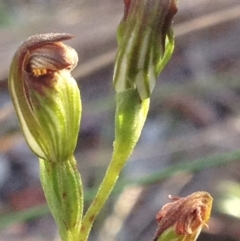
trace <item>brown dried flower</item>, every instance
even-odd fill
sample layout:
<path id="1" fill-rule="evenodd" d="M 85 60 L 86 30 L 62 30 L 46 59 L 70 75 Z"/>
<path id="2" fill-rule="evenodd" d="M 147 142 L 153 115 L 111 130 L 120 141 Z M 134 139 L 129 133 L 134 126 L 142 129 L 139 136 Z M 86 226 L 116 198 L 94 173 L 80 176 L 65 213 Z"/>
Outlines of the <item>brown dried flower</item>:
<path id="1" fill-rule="evenodd" d="M 158 224 L 158 228 L 155 235 L 154 241 L 161 240 L 164 239 L 159 239 L 164 232 L 170 228 L 173 228 L 174 234 L 175 232 L 175 237 L 183 237 L 176 240 L 195 240 L 199 234 L 203 226 L 207 226 L 207 221 L 209 220 L 212 204 L 212 198 L 210 194 L 206 192 L 196 192 L 184 198 L 168 196 L 173 201 L 163 206 L 162 210 L 159 211 L 156 217 Z"/>

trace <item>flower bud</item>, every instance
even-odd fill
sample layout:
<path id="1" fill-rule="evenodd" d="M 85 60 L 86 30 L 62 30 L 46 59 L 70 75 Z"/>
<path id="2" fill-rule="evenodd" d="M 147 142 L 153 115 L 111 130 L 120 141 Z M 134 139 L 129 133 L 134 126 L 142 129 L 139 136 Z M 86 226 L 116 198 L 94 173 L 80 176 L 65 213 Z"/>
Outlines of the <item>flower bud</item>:
<path id="1" fill-rule="evenodd" d="M 72 48 L 63 44 L 61 41 L 73 38 L 68 34 L 44 34 L 34 35 L 21 44 L 12 61 L 9 77 L 9 88 L 16 111 L 25 137 L 28 144 L 34 153 L 41 158 L 52 162 L 63 161 L 73 154 L 76 144 L 80 124 L 81 108 L 80 93 L 76 82 L 70 74 L 71 70 L 76 66 L 78 59 L 76 51 Z"/>
<path id="2" fill-rule="evenodd" d="M 140 96 L 141 100 L 148 98 L 151 94 L 155 85 L 156 80 L 161 71 L 170 58 L 174 47 L 174 41 L 171 26 L 172 20 L 177 11 L 176 0 L 124 0 L 125 6 L 125 13 L 123 19 L 118 28 L 118 45 L 119 45 L 114 73 L 114 83 L 116 92 L 121 92 L 127 89 L 132 89 L 136 88 Z"/>
<path id="3" fill-rule="evenodd" d="M 158 228 L 155 235 L 153 241 L 195 241 L 199 235 L 203 227 L 206 226 L 210 216 L 212 205 L 213 200 L 209 193 L 205 192 L 196 192 L 184 198 L 174 197 L 169 196 L 172 202 L 167 204 L 163 206 L 162 210 L 160 210 L 156 217 L 158 224 Z"/>

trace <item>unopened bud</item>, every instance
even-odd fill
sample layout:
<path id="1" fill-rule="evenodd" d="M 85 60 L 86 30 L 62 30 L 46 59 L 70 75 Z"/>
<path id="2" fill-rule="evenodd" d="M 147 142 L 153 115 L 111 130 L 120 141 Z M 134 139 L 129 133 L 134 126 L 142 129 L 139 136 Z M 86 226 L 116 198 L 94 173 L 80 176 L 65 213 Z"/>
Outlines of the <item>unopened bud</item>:
<path id="1" fill-rule="evenodd" d="M 70 74 L 71 70 L 76 66 L 78 59 L 76 51 L 72 48 L 63 44 L 61 41 L 73 38 L 68 34 L 59 34 L 44 34 L 34 35 L 21 44 L 12 61 L 9 77 L 9 87 L 13 102 L 25 137 L 28 144 L 34 153 L 41 158 L 52 162 L 63 161 L 73 154 L 76 144 L 80 122 L 81 108 L 80 93 L 76 82 Z"/>
<path id="2" fill-rule="evenodd" d="M 125 6 L 125 14 L 118 28 L 118 43 L 119 47 L 114 72 L 114 84 L 116 92 L 121 92 L 130 89 L 134 89 L 136 88 L 140 96 L 141 100 L 149 98 L 154 88 L 158 76 L 163 68 L 170 58 L 172 54 L 174 46 L 174 41 L 171 29 L 172 20 L 177 11 L 176 0 L 124 0 Z"/>

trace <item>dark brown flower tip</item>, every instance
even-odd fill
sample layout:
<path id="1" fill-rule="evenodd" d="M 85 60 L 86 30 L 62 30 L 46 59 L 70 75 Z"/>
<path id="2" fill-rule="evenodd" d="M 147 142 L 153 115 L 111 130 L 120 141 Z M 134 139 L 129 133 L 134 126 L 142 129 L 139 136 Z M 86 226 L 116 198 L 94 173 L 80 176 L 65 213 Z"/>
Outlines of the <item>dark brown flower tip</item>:
<path id="1" fill-rule="evenodd" d="M 25 71 L 30 72 L 35 76 L 40 76 L 46 74 L 50 72 L 58 71 L 63 69 L 67 69 L 70 71 L 76 66 L 77 60 L 77 56 L 73 50 L 73 49 L 65 45 L 60 42 L 56 42 L 52 43 L 46 44 L 37 48 L 30 49 L 27 55 L 26 63 L 25 67 Z"/>
<path id="2" fill-rule="evenodd" d="M 75 50 L 68 46 L 63 44 L 61 41 L 72 39 L 73 35 L 68 34 L 64 33 L 49 33 L 45 34 L 38 34 L 30 37 L 22 43 L 16 52 L 12 61 L 10 69 L 9 80 L 10 85 L 13 89 L 18 88 L 27 99 L 29 98 L 29 93 L 30 89 L 38 91 L 42 96 L 44 87 L 48 87 L 52 88 L 55 83 L 60 79 L 54 75 L 57 73 L 61 75 L 62 71 L 70 72 L 76 65 L 78 61 L 78 56 Z"/>
<path id="3" fill-rule="evenodd" d="M 76 65 L 78 61 L 78 57 L 76 51 L 72 48 L 60 42 L 62 41 L 71 39 L 73 36 L 69 34 L 51 33 L 48 34 L 38 34 L 33 36 L 29 38 L 21 45 L 16 53 L 15 57 L 18 58 L 18 68 L 21 73 L 25 76 L 31 75 L 34 77 L 38 77 L 44 75 L 51 74 L 57 71 L 64 69 L 71 71 Z"/>
<path id="4" fill-rule="evenodd" d="M 51 34 L 46 36 L 44 35 L 40 35 L 34 36 L 26 41 L 29 43 L 25 45 L 27 48 L 27 52 L 24 66 L 24 70 L 31 73 L 35 76 L 39 76 L 44 75 L 50 72 L 58 71 L 63 69 L 67 69 L 70 71 L 77 65 L 78 57 L 74 49 L 60 42 L 61 41 L 71 38 L 73 36 L 64 34 L 59 35 L 53 34 L 55 35 Z"/>
<path id="5" fill-rule="evenodd" d="M 158 237 L 153 240 L 157 240 L 164 231 L 173 226 L 177 235 L 190 235 L 203 226 L 207 226 L 207 222 L 210 216 L 211 209 L 212 205 L 212 198 L 209 193 L 205 192 L 196 192 L 184 198 L 168 196 L 173 201 L 163 206 L 156 216 L 156 219 L 158 224 L 158 228 L 155 237 Z"/>
<path id="6" fill-rule="evenodd" d="M 167 31 L 168 32 L 173 21 L 173 18 L 174 16 L 177 12 L 178 11 L 177 4 L 176 0 L 170 0 L 167 13 L 164 20 L 162 28 L 162 42 L 164 43 L 163 45 L 164 47 L 163 52 L 165 49 L 165 36 L 167 35 Z"/>
<path id="7" fill-rule="evenodd" d="M 22 43 L 22 44 L 17 51 L 14 58 L 16 60 L 17 66 L 18 77 L 22 79 L 25 83 L 24 87 L 27 97 L 28 95 L 28 89 L 31 88 L 37 90 L 41 94 L 43 94 L 43 88 L 48 87 L 52 87 L 58 78 L 55 78 L 55 74 L 65 70 L 70 72 L 76 65 L 78 61 L 78 56 L 75 50 L 69 46 L 65 45 L 61 41 L 72 39 L 73 35 L 62 33 L 50 33 L 48 34 L 39 34 L 32 36 Z"/>
<path id="8" fill-rule="evenodd" d="M 30 37 L 25 41 L 22 44 L 19 48 L 17 52 L 17 54 L 25 53 L 28 49 L 36 48 L 45 44 L 50 43 L 59 42 L 72 39 L 74 36 L 70 34 L 64 33 L 48 33 L 44 34 L 37 34 Z"/>
<path id="9" fill-rule="evenodd" d="M 131 0 L 124 0 L 124 6 L 125 4 L 124 13 L 124 17 L 123 17 L 125 20 L 128 14 L 131 2 Z"/>

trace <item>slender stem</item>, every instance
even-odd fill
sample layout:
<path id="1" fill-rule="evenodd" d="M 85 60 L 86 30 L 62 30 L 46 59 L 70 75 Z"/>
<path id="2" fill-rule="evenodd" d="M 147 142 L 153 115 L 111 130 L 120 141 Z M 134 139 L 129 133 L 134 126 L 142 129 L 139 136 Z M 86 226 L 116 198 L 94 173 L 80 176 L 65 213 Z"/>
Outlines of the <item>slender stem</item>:
<path id="1" fill-rule="evenodd" d="M 115 125 L 115 134 L 114 149 L 111 161 L 109 165 L 104 178 L 96 196 L 84 217 L 82 223 L 80 233 L 80 237 L 79 241 L 87 241 L 88 236 L 94 221 L 97 216 L 104 205 L 117 181 L 120 173 L 122 169 L 129 157 L 132 153 L 139 139 L 143 127 L 146 119 L 149 108 L 150 100 L 148 99 L 141 101 L 138 93 L 136 89 L 132 89 L 116 94 L 116 102 Z"/>
<path id="2" fill-rule="evenodd" d="M 94 221 L 96 217 L 97 216 L 107 200 L 117 181 L 120 173 L 125 163 L 125 162 L 120 161 L 118 160 L 123 160 L 123 158 L 127 159 L 126 158 L 120 155 L 116 154 L 116 152 L 114 152 L 112 159 L 109 165 L 104 178 L 99 188 L 98 192 L 93 201 L 91 205 L 85 215 L 82 222 L 81 228 L 81 232 L 79 241 L 85 241 L 87 240 L 92 227 Z"/>

